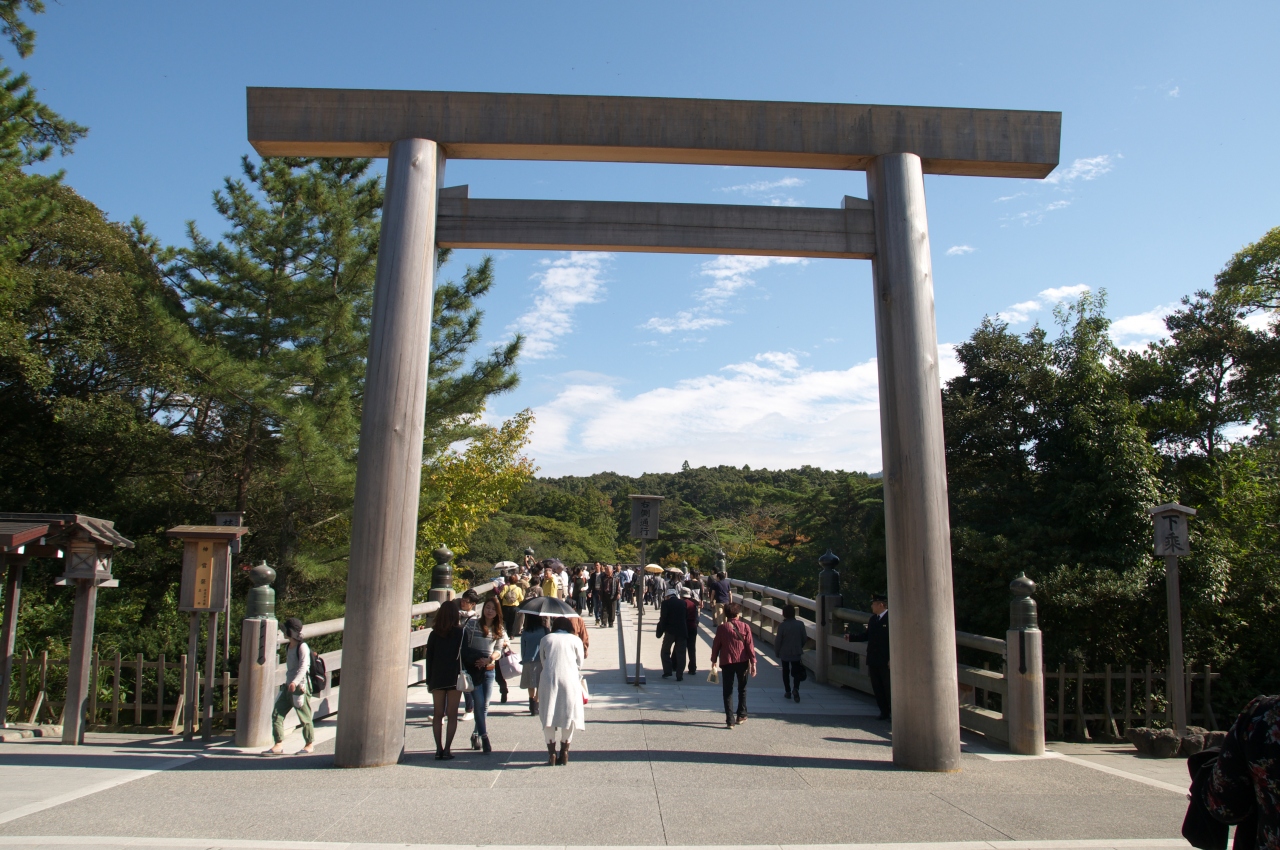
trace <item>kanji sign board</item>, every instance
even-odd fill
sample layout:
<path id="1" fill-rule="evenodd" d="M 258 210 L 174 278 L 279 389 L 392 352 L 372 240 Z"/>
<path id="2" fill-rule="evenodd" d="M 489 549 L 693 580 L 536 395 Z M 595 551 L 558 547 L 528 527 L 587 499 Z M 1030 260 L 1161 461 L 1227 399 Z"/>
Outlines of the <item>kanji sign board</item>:
<path id="1" fill-rule="evenodd" d="M 1188 518 L 1196 514 L 1196 510 L 1172 503 L 1150 509 L 1154 523 L 1154 535 L 1155 553 L 1159 556 L 1184 556 L 1190 554 L 1188 527 Z"/>
<path id="2" fill-rule="evenodd" d="M 631 495 L 631 537 L 644 540 L 657 539 L 659 534 L 659 506 L 664 497 L 647 495 Z"/>

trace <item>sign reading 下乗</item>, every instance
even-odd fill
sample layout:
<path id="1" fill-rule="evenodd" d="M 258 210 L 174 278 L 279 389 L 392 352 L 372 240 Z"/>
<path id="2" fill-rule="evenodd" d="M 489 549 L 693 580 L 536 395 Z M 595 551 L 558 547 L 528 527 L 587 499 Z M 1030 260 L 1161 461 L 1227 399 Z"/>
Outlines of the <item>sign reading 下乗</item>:
<path id="1" fill-rule="evenodd" d="M 659 506 L 664 497 L 644 495 L 631 495 L 631 537 L 644 540 L 657 539 L 659 534 Z"/>
<path id="2" fill-rule="evenodd" d="M 1185 556 L 1190 554 L 1188 519 L 1196 514 L 1196 510 L 1174 503 L 1170 503 L 1149 509 L 1153 519 L 1155 552 L 1157 556 Z"/>

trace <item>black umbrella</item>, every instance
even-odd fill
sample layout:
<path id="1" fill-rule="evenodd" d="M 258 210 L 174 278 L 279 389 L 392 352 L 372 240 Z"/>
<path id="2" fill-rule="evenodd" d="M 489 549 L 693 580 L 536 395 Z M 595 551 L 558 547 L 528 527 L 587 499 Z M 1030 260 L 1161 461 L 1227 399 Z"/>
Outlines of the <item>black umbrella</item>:
<path id="1" fill-rule="evenodd" d="M 577 617 L 581 616 L 568 603 L 555 597 L 539 596 L 525 601 L 518 609 L 526 614 L 541 617 Z"/>

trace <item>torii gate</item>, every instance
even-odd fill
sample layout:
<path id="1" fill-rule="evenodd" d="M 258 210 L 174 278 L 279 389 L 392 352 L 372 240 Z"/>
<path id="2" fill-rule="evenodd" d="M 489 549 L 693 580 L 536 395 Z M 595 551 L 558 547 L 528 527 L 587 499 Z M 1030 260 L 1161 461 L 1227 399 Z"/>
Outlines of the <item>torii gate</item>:
<path id="1" fill-rule="evenodd" d="M 871 259 L 873 266 L 892 647 L 893 761 L 902 768 L 933 771 L 958 770 L 960 745 L 947 491 L 932 280 L 923 173 L 1043 179 L 1058 164 L 1061 114 L 1054 112 L 656 98 L 318 89 L 248 88 L 248 139 L 262 156 L 389 157 L 358 460 L 343 652 L 343 705 L 337 722 L 336 765 L 365 768 L 397 762 L 404 746 L 404 672 L 410 652 L 405 625 L 411 603 L 436 247 L 744 254 Z M 465 187 L 442 189 L 446 158 L 638 162 L 866 170 L 869 200 L 846 198 L 842 210 L 687 204 L 468 199 Z"/>

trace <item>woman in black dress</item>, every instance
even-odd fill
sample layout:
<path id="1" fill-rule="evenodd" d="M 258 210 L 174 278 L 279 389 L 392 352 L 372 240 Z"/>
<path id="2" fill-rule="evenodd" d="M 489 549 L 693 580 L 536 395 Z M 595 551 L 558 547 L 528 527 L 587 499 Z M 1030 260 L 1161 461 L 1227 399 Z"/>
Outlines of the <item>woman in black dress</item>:
<path id="1" fill-rule="evenodd" d="M 458 726 L 457 711 L 461 693 L 456 687 L 461 668 L 460 659 L 460 650 L 463 633 L 459 624 L 460 610 L 456 601 L 449 600 L 442 603 L 436 613 L 432 630 L 426 645 L 426 676 L 428 685 L 433 697 L 434 708 L 432 722 L 437 760 L 453 759 L 450 749 Z M 442 745 L 442 725 L 446 716 L 448 720 L 447 737 Z"/>

